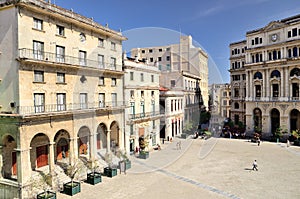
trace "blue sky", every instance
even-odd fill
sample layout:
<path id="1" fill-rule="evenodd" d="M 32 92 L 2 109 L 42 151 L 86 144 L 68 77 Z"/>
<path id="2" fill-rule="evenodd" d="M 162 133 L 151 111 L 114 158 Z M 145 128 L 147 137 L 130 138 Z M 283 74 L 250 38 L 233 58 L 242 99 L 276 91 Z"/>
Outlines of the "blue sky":
<path id="1" fill-rule="evenodd" d="M 107 1 L 87 0 L 82 1 L 66 0 L 52 0 L 51 2 L 57 5 L 68 9 L 72 8 L 74 12 L 81 14 L 87 17 L 92 17 L 97 22 L 103 25 L 108 24 L 110 28 L 117 30 L 121 29 L 125 36 L 142 28 L 154 27 L 175 32 L 181 32 L 187 35 L 191 35 L 196 42 L 208 53 L 211 59 L 209 81 L 211 83 L 224 83 L 229 82 L 229 44 L 233 42 L 244 40 L 246 32 L 252 30 L 263 27 L 272 21 L 278 20 L 295 15 L 300 14 L 300 0 L 187 0 L 183 1 L 175 0 L 111 0 Z M 128 41 L 124 42 L 125 47 L 134 40 L 132 37 L 128 36 Z M 157 38 L 160 34 L 153 33 L 153 38 Z M 218 70 L 217 77 L 215 70 Z"/>

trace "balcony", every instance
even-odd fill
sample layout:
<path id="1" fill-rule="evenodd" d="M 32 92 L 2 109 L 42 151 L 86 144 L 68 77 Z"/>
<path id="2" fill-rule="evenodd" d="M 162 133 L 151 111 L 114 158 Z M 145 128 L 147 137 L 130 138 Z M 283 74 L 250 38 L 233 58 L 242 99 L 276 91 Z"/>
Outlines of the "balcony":
<path id="1" fill-rule="evenodd" d="M 20 106 L 16 107 L 16 111 L 15 113 L 22 115 L 33 115 L 42 114 L 57 113 L 61 113 L 73 111 L 95 110 L 105 110 L 124 109 L 126 104 L 122 101 L 118 101 L 112 102 L 114 101 L 110 102 L 106 102 L 88 103 L 80 103 L 60 104 L 41 105 L 31 106 Z"/>
<path id="2" fill-rule="evenodd" d="M 21 59 L 25 59 L 29 60 L 46 62 L 51 63 L 69 65 L 81 67 L 85 67 L 94 68 L 102 70 L 121 71 L 122 71 L 122 67 L 123 66 L 112 63 L 108 63 L 100 62 L 96 60 L 93 60 L 76 57 L 68 56 L 61 54 L 49 53 L 51 52 L 37 51 L 32 49 L 22 48 L 24 49 L 19 49 L 19 58 Z"/>
<path id="3" fill-rule="evenodd" d="M 137 114 L 129 114 L 129 118 L 130 120 L 134 120 L 147 119 L 155 117 L 162 117 L 163 114 L 165 114 L 161 111 L 156 111 L 154 112 L 139 113 Z"/>

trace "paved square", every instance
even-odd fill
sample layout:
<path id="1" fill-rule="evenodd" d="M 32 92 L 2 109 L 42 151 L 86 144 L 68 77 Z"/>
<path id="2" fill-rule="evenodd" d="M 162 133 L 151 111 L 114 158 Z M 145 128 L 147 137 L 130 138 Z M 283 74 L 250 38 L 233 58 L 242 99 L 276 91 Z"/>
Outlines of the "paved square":
<path id="1" fill-rule="evenodd" d="M 194 139 L 181 140 L 183 149 L 179 150 L 175 147 L 178 139 L 171 143 L 166 143 L 161 151 L 155 151 L 150 153 L 150 159 L 143 160 L 132 157 L 132 167 L 126 174 L 122 174 L 112 178 L 102 177 L 102 183 L 93 186 L 82 182 L 82 192 L 72 197 L 59 193 L 57 198 L 129 198 L 131 199 L 170 198 L 267 198 L 277 199 L 288 198 L 300 198 L 300 147 L 288 147 L 283 143 L 278 144 L 276 143 L 262 142 L 260 146 L 254 143 L 243 140 L 216 138 L 212 138 L 208 140 Z M 258 171 L 252 171 L 252 162 L 256 159 L 258 163 Z"/>

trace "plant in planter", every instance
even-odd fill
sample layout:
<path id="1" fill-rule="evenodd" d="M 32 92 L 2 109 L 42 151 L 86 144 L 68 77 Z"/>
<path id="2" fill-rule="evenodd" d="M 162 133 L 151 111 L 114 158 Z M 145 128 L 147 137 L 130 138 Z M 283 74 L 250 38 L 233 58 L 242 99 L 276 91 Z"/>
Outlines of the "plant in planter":
<path id="1" fill-rule="evenodd" d="M 147 148 L 149 143 L 147 138 L 140 137 L 139 140 L 139 145 L 141 149 L 140 153 L 139 154 L 139 158 L 145 159 L 149 158 L 149 153 L 150 152 L 146 151 L 146 147 Z"/>
<path id="2" fill-rule="evenodd" d="M 104 175 L 108 177 L 113 177 L 117 175 L 117 168 L 114 167 L 112 161 L 112 154 L 108 153 L 105 155 L 105 159 L 107 163 L 108 161 L 108 167 L 105 167 L 104 170 Z"/>
<path id="3" fill-rule="evenodd" d="M 103 181 L 102 180 L 101 174 L 99 170 L 100 167 L 98 161 L 94 160 L 92 161 L 88 164 L 89 171 L 90 169 L 91 171 L 91 172 L 87 174 L 87 183 L 94 185 Z"/>
<path id="4" fill-rule="evenodd" d="M 125 169 L 127 170 L 131 168 L 131 162 L 128 157 L 126 152 L 124 152 L 120 151 L 121 157 L 124 162 L 125 162 Z"/>
<path id="5" fill-rule="evenodd" d="M 49 190 L 50 187 L 52 187 L 52 176 L 49 174 L 40 173 L 40 176 L 38 177 L 32 177 L 30 181 L 33 182 L 31 186 L 32 186 L 32 189 L 39 190 L 43 189 L 43 192 L 38 194 L 37 195 L 37 199 L 56 199 L 56 193 L 52 191 Z"/>
<path id="6" fill-rule="evenodd" d="M 74 181 L 75 178 L 78 174 L 83 168 L 84 165 L 79 161 L 77 161 L 73 164 L 68 166 L 66 173 L 71 179 L 71 181 L 63 185 L 64 190 L 63 191 L 65 194 L 73 196 L 74 195 L 80 192 L 81 190 L 80 182 L 76 181 Z"/>

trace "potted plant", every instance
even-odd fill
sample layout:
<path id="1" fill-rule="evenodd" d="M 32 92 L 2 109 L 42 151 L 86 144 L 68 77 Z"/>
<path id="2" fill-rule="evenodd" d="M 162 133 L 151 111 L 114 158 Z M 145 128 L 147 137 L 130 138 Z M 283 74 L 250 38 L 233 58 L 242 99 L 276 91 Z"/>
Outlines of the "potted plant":
<path id="1" fill-rule="evenodd" d="M 64 184 L 63 187 L 63 192 L 68 195 L 72 196 L 80 192 L 81 190 L 80 182 L 74 180 L 76 176 L 81 170 L 83 167 L 82 163 L 78 161 L 75 162 L 75 163 L 68 166 L 66 174 L 71 178 L 71 181 Z"/>
<path id="2" fill-rule="evenodd" d="M 108 153 L 105 155 L 105 159 L 107 163 L 108 161 L 108 167 L 105 167 L 104 170 L 104 175 L 108 177 L 113 177 L 117 175 L 117 168 L 114 167 L 112 161 L 112 154 Z"/>
<path id="3" fill-rule="evenodd" d="M 146 151 L 147 146 L 148 148 L 148 143 L 147 139 L 146 139 L 142 137 L 139 139 L 139 145 L 141 149 L 140 153 L 139 154 L 139 158 L 144 159 L 150 158 L 149 157 L 149 151 Z"/>
<path id="4" fill-rule="evenodd" d="M 87 183 L 94 185 L 99 183 L 102 182 L 101 172 L 100 174 L 99 170 L 99 166 L 98 162 L 94 160 L 95 161 L 91 161 L 88 165 L 88 168 L 92 171 L 89 173 L 87 173 Z"/>
<path id="5" fill-rule="evenodd" d="M 125 163 L 125 169 L 127 170 L 131 168 L 131 162 L 128 157 L 125 151 L 123 154 L 121 151 L 121 155 L 122 159 Z"/>
<path id="6" fill-rule="evenodd" d="M 37 195 L 37 199 L 56 199 L 56 193 L 52 191 L 48 190 L 50 189 L 48 188 L 52 186 L 52 176 L 49 174 L 39 173 L 41 174 L 41 178 L 39 178 L 39 180 L 34 179 L 30 180 L 34 182 L 32 185 L 34 188 L 39 189 L 43 189 L 43 192 L 38 194 Z"/>

